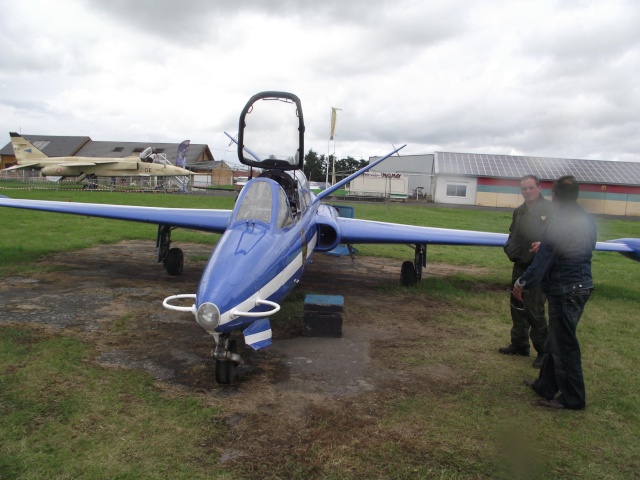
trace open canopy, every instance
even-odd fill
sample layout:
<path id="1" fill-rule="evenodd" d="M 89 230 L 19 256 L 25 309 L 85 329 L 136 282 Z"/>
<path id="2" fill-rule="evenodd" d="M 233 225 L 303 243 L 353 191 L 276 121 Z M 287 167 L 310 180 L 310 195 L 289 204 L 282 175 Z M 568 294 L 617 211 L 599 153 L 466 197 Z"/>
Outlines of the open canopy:
<path id="1" fill-rule="evenodd" d="M 304 124 L 301 103 L 296 95 L 285 92 L 262 92 L 252 97 L 242 111 L 239 122 L 238 155 L 240 162 L 246 165 L 263 169 L 278 169 L 285 170 L 302 169 L 304 158 Z"/>

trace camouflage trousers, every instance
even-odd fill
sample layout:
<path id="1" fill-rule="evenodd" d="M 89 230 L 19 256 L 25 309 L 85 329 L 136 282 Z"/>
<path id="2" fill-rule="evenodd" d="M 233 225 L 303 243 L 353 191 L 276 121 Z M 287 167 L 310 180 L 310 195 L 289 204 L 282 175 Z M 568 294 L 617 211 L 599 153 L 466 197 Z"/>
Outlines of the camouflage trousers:
<path id="1" fill-rule="evenodd" d="M 526 351 L 530 351 L 529 337 L 535 349 L 538 353 L 543 353 L 545 344 L 548 334 L 548 324 L 545 312 L 545 307 L 546 297 L 542 292 L 538 286 L 534 288 L 526 291 L 524 295 L 524 309 L 520 309 L 516 308 L 517 304 L 512 297 L 511 306 L 511 316 L 512 320 L 511 337 L 511 344 L 519 350 Z M 525 273 L 527 267 L 519 264 L 514 264 L 512 272 L 512 284 Z"/>

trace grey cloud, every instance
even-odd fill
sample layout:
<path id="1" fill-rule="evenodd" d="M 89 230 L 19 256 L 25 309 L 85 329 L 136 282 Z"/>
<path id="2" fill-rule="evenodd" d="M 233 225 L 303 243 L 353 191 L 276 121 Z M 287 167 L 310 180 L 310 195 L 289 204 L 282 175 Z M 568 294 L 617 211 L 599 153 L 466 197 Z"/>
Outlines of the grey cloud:
<path id="1" fill-rule="evenodd" d="M 140 0 L 133 2 L 126 0 L 112 0 L 108 1 L 96 0 L 86 0 L 92 11 L 109 15 L 117 21 L 131 26 L 143 33 L 163 39 L 168 42 L 181 42 L 198 40 L 209 34 L 217 28 L 215 14 L 223 14 L 219 2 L 202 0 L 183 0 L 179 2 L 172 0 Z"/>
<path id="2" fill-rule="evenodd" d="M 13 110 L 20 112 L 27 113 L 34 113 L 38 114 L 42 113 L 44 114 L 48 110 L 46 106 L 43 102 L 35 100 L 23 99 L 18 99 L 11 97 L 6 97 L 4 98 L 0 98 L 0 104 L 4 107 L 8 107 Z"/>
<path id="3" fill-rule="evenodd" d="M 521 54 L 540 60 L 545 66 L 543 73 L 557 77 L 575 77 L 607 68 L 612 65 L 624 61 L 625 56 L 636 55 L 640 45 L 640 9 L 634 6 L 622 11 L 617 15 L 613 14 L 608 18 L 596 19 L 588 24 L 580 23 L 569 25 L 564 28 L 556 26 L 552 30 L 543 26 L 535 32 L 530 33 L 522 39 Z M 620 2 L 611 2 L 611 10 L 615 12 L 615 5 Z M 576 8 L 576 16 L 580 13 Z"/>
<path id="4" fill-rule="evenodd" d="M 556 15 L 565 20 L 575 2 L 543 2 L 541 7 L 526 5 L 529 14 L 550 11 L 530 22 L 511 23 L 500 5 L 479 2 L 443 1 L 246 0 L 242 1 L 168 0 L 76 0 L 84 2 L 83 17 L 67 24 L 63 5 L 57 32 L 47 32 L 54 41 L 39 43 L 41 28 L 22 36 L 13 21 L 0 32 L 0 78 L 4 84 L 0 108 L 39 119 L 37 125 L 70 126 L 71 130 L 94 128 L 102 137 L 177 135 L 176 129 L 201 134 L 200 143 L 211 143 L 221 130 L 236 130 L 238 113 L 250 94 L 271 88 L 291 91 L 302 97 L 308 128 L 309 146 L 323 153 L 327 149 L 328 106 L 343 108 L 338 119 L 338 146 L 345 155 L 378 154 L 392 143 L 408 143 L 413 153 L 423 153 L 438 150 L 532 154 L 586 158 L 627 159 L 640 151 L 638 128 L 640 70 L 638 65 L 640 9 L 632 2 L 611 1 L 612 8 L 623 6 L 624 15 L 557 28 Z M 165 100 L 185 94 L 184 115 L 168 112 Z M 141 97 L 150 101 L 146 120 L 139 115 Z M 287 29 L 286 35 L 268 36 L 274 27 Z M 599 7 L 598 2 L 581 2 L 580 8 Z M 113 105 L 121 106 L 124 115 L 115 118 Z M 21 121 L 4 117 L 5 124 Z M 258 30 L 263 36 L 247 35 Z M 219 147 L 227 148 L 223 137 Z"/>
<path id="5" fill-rule="evenodd" d="M 453 9 L 433 9 L 429 12 L 422 10 L 417 14 L 413 11 L 406 11 L 401 8 L 397 11 L 391 12 L 378 11 L 380 21 L 369 24 L 356 23 L 350 26 L 349 33 L 341 43 L 333 49 L 326 49 L 314 60 L 314 67 L 319 75 L 334 77 L 351 77 L 355 75 L 381 74 L 411 65 L 426 51 L 447 41 L 464 36 L 466 29 L 466 18 Z M 438 68 L 438 65 L 430 65 L 429 68 Z"/>
<path id="6" fill-rule="evenodd" d="M 428 24 L 424 26 L 412 12 L 417 7 L 423 9 L 424 2 L 408 0 L 393 3 L 386 0 L 368 1 L 318 0 L 247 0 L 243 1 L 229 0 L 218 1 L 196 0 L 138 0 L 134 3 L 127 0 L 85 0 L 92 10 L 102 12 L 156 36 L 179 42 L 217 38 L 217 31 L 225 28 L 225 23 L 249 14 L 258 14 L 266 17 L 291 18 L 302 24 L 331 26 L 350 24 L 362 26 L 376 30 L 376 35 L 397 42 L 398 38 L 387 38 L 390 32 L 400 36 L 399 42 L 422 43 L 435 35 L 440 36 L 449 25 L 459 10 L 449 3 L 444 7 L 429 7 Z M 246 25 L 249 30 L 253 25 Z"/>
<path id="7" fill-rule="evenodd" d="M 45 73 L 60 72 L 86 74 L 92 72 L 92 63 L 89 59 L 91 51 L 89 47 L 96 39 L 85 35 L 82 42 L 77 42 L 73 32 L 58 31 L 41 28 L 27 31 L 15 22 L 10 22 L 0 30 L 0 71 L 4 74 L 26 74 L 35 73 L 40 75 Z"/>
<path id="8" fill-rule="evenodd" d="M 381 105 L 379 111 L 363 111 L 349 124 L 341 124 L 341 142 L 354 142 L 361 140 L 383 144 L 396 139 L 401 143 L 408 143 L 415 152 L 423 144 L 426 153 L 435 149 L 453 151 L 554 156 L 570 158 L 584 158 L 636 160 L 629 152 L 640 151 L 640 138 L 636 135 L 640 122 L 630 109 L 623 115 L 618 116 L 618 110 L 607 104 L 555 105 L 549 103 L 537 104 L 524 97 L 489 97 L 472 104 L 452 104 L 439 110 L 417 109 L 413 112 L 410 105 L 399 105 L 395 108 L 388 104 Z"/>
<path id="9" fill-rule="evenodd" d="M 16 36 L 12 31 L 5 31 L 0 34 L 0 43 L 3 47 L 0 50 L 0 68 L 4 74 L 13 73 L 36 72 L 44 72 L 58 70 L 64 65 L 65 61 L 63 53 L 53 48 L 48 48 L 38 47 L 33 40 L 33 38 L 28 38 Z"/>

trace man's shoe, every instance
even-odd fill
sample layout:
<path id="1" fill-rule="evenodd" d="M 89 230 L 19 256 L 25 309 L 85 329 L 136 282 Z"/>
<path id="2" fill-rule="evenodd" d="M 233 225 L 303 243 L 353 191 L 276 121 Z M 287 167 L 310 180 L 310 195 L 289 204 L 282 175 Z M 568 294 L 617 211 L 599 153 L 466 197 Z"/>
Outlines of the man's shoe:
<path id="1" fill-rule="evenodd" d="M 532 380 L 526 379 L 522 381 L 524 385 L 532 390 L 539 396 L 544 397 L 537 389 L 536 386 L 536 380 Z"/>
<path id="2" fill-rule="evenodd" d="M 514 345 L 508 345 L 510 346 L 498 348 L 499 353 L 507 355 L 511 355 L 528 356 L 530 355 L 529 350 L 525 350 L 519 349 L 513 346 Z"/>
<path id="3" fill-rule="evenodd" d="M 534 361 L 532 365 L 533 368 L 539 369 L 542 367 L 544 359 L 544 354 L 541 354 L 539 353 Z"/>
<path id="4" fill-rule="evenodd" d="M 563 404 L 556 399 L 546 400 L 548 399 L 542 399 L 538 401 L 538 405 L 548 408 L 560 410 L 566 408 Z"/>

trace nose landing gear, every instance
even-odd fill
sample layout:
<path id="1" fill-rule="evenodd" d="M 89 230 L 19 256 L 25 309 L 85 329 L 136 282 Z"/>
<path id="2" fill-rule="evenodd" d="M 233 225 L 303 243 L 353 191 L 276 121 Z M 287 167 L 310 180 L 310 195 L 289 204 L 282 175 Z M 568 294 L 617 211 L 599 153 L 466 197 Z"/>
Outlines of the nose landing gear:
<path id="1" fill-rule="evenodd" d="M 237 369 L 238 365 L 243 363 L 242 358 L 238 353 L 237 341 L 230 339 L 228 334 L 220 336 L 216 345 L 213 355 L 215 362 L 215 379 L 218 384 L 232 384 L 235 380 L 237 373 Z"/>

